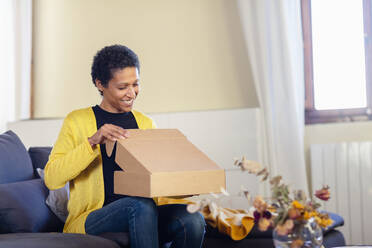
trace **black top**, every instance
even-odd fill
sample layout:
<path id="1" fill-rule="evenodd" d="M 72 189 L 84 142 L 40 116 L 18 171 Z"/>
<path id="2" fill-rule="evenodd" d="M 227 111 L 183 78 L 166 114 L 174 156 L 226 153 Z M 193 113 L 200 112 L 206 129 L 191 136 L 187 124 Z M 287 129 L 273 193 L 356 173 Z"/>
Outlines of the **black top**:
<path id="1" fill-rule="evenodd" d="M 114 160 L 115 156 L 115 148 L 110 158 L 107 156 L 106 151 L 105 145 L 100 144 L 103 166 L 104 187 L 105 191 L 105 197 L 104 206 L 112 202 L 126 196 L 122 195 L 114 194 L 113 187 L 113 179 L 114 171 L 118 171 L 122 170 L 116 163 Z M 122 113 L 111 113 L 104 110 L 97 105 L 92 108 L 96 118 L 97 130 L 105 124 L 112 124 L 121 127 L 125 129 L 138 129 L 138 125 L 132 112 Z"/>

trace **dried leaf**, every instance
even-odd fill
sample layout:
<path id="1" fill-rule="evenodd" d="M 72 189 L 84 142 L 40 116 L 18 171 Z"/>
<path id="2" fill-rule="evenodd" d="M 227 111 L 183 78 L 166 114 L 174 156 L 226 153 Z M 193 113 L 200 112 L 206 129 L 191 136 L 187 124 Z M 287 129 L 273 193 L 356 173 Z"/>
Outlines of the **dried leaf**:
<path id="1" fill-rule="evenodd" d="M 329 186 L 323 186 L 322 189 L 316 191 L 315 194 L 316 197 L 324 201 L 328 201 L 330 199 L 330 195 Z"/>
<path id="2" fill-rule="evenodd" d="M 220 189 L 222 194 L 226 196 L 227 196 L 231 195 L 222 187 Z"/>
<path id="3" fill-rule="evenodd" d="M 306 201 L 306 195 L 304 191 L 302 190 L 298 190 L 294 191 L 294 199 L 303 203 Z"/>
<path id="4" fill-rule="evenodd" d="M 202 209 L 201 204 L 201 202 L 200 201 L 196 201 L 196 202 L 192 204 L 188 204 L 186 208 L 189 213 L 195 213 L 201 210 Z"/>
<path id="5" fill-rule="evenodd" d="M 220 196 L 214 193 L 210 193 L 211 197 L 212 196 L 216 199 L 220 198 Z"/>
<path id="6" fill-rule="evenodd" d="M 277 176 L 273 177 L 270 181 L 270 184 L 273 185 L 279 185 L 280 182 L 282 178 L 282 176 Z"/>
<path id="7" fill-rule="evenodd" d="M 267 170 L 268 169 L 264 168 L 256 174 L 258 175 L 256 176 L 259 176 L 267 172 Z"/>
<path id="8" fill-rule="evenodd" d="M 246 161 L 242 161 L 240 167 L 241 165 L 242 170 L 247 171 L 252 174 L 255 174 L 260 171 L 262 167 L 259 163 L 255 161 L 245 160 Z"/>
<path id="9" fill-rule="evenodd" d="M 250 199 L 250 193 L 242 184 L 241 188 L 241 192 L 249 201 Z"/>
<path id="10" fill-rule="evenodd" d="M 268 179 L 269 175 L 269 173 L 266 173 L 261 180 L 262 181 L 266 181 Z"/>

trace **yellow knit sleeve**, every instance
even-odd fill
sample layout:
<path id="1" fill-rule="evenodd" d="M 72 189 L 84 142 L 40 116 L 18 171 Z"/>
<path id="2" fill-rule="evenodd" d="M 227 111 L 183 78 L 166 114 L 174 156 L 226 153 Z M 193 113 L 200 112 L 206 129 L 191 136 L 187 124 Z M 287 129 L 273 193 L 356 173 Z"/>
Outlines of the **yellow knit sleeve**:
<path id="1" fill-rule="evenodd" d="M 92 161 L 99 155 L 99 148 L 92 149 L 88 141 L 88 137 L 82 139 L 77 136 L 79 132 L 78 127 L 74 127 L 69 116 L 68 115 L 65 119 L 57 140 L 53 148 L 47 164 L 44 171 L 44 179 L 47 187 L 52 190 L 63 187 L 67 182 L 73 179 L 80 174 L 83 170 L 87 168 Z M 83 140 L 83 142 L 76 142 L 79 140 Z"/>
<path id="2" fill-rule="evenodd" d="M 133 113 L 139 128 L 140 129 L 153 129 L 157 128 L 157 126 L 154 120 L 148 116 L 138 111 L 134 110 L 131 112 Z"/>

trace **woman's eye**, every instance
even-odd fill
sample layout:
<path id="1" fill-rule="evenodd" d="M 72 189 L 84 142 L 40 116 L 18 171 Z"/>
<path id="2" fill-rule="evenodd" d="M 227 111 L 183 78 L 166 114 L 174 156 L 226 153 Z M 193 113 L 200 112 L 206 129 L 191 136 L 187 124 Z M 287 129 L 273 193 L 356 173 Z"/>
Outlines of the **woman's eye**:
<path id="1" fill-rule="evenodd" d="M 123 88 L 117 88 L 120 90 L 125 90 L 127 88 L 125 87 Z"/>

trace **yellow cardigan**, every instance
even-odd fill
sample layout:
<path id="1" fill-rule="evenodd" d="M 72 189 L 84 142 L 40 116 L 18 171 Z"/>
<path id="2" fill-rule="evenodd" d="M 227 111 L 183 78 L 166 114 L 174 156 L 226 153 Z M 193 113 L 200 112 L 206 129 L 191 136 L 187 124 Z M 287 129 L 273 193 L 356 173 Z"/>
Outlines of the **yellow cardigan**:
<path id="1" fill-rule="evenodd" d="M 51 190 L 62 188 L 68 182 L 70 182 L 70 198 L 68 204 L 68 210 L 69 214 L 64 227 L 64 232 L 75 233 L 85 233 L 85 222 L 88 215 L 93 211 L 102 208 L 104 201 L 104 186 L 102 166 L 102 159 L 99 144 L 93 150 L 88 141 L 88 137 L 91 137 L 97 130 L 95 115 L 91 107 L 72 111 L 65 119 L 57 140 L 49 157 L 49 160 L 45 168 L 44 180 L 47 187 Z M 202 211 L 207 222 L 218 228 L 221 232 L 225 233 L 235 240 L 239 240 L 245 237 L 249 233 L 253 226 L 253 219 L 249 216 L 235 210 L 224 209 L 220 208 L 217 216 L 212 215 L 207 211 Z M 157 127 L 151 118 L 137 111 L 132 111 L 140 129 L 150 129 Z M 186 204 L 191 202 L 183 199 L 157 198 L 155 200 L 158 205 L 178 203 L 182 203 Z M 241 220 L 239 224 L 235 224 L 237 218 Z"/>
<path id="2" fill-rule="evenodd" d="M 70 198 L 68 204 L 68 210 L 69 214 L 64 227 L 64 232 L 79 233 L 85 233 L 85 221 L 89 213 L 102 207 L 104 202 L 104 185 L 102 167 L 102 159 L 99 144 L 93 150 L 88 141 L 88 137 L 91 137 L 97 130 L 95 115 L 91 107 L 72 111 L 65 119 L 57 140 L 50 155 L 49 160 L 45 168 L 45 183 L 48 188 L 52 190 L 62 188 L 69 180 L 70 184 Z M 156 128 L 155 124 L 152 119 L 141 113 L 133 110 L 132 112 L 140 129 L 147 129 Z"/>

